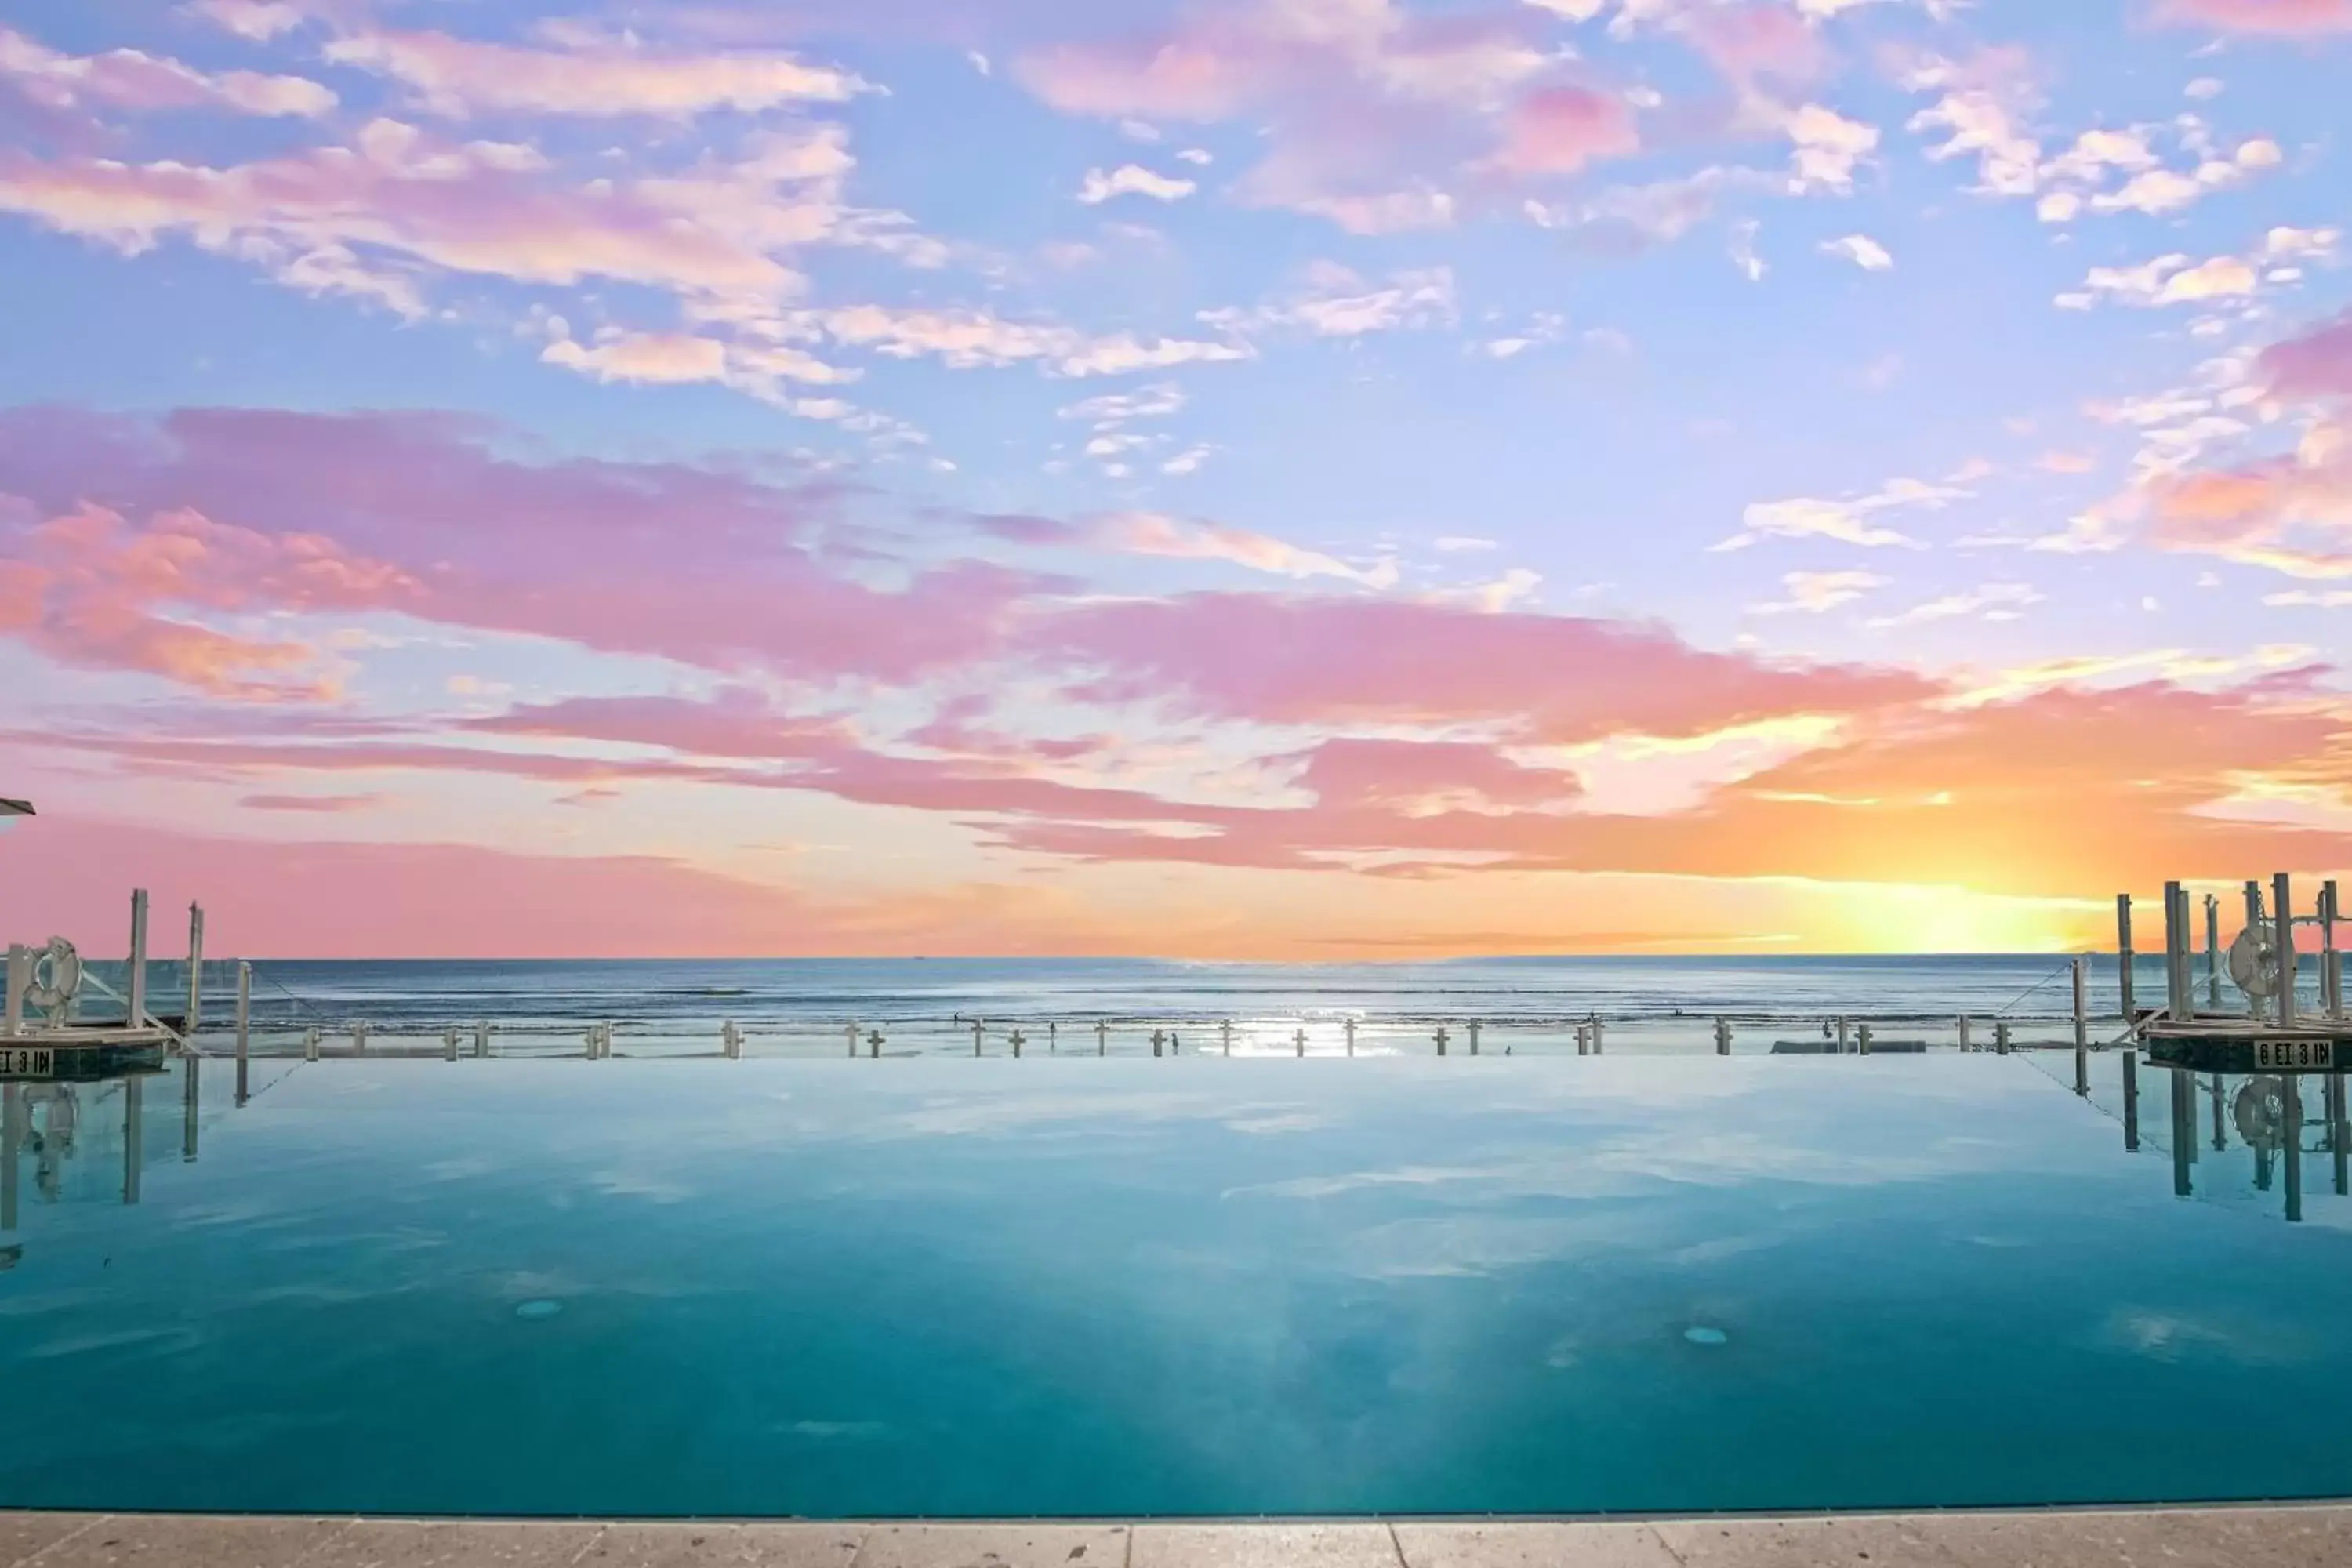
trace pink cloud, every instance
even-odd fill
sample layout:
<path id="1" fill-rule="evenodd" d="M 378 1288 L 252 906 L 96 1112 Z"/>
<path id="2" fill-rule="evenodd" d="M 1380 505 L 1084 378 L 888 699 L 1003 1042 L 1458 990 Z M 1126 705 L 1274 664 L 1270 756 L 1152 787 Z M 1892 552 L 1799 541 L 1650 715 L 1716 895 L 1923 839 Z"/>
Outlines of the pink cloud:
<path id="1" fill-rule="evenodd" d="M 1321 216 L 1358 234 L 1442 226 L 1455 217 L 1455 189 L 1477 171 L 1550 174 L 1633 150 L 1629 127 L 1611 128 L 1570 100 L 1546 97 L 1545 83 L 1559 74 L 1559 57 L 1539 44 L 1532 8 L 1473 10 L 1432 16 L 1381 0 L 1338 5 L 1308 0 L 1270 0 L 1264 5 L 1203 4 L 1171 23 L 1109 40 L 1059 44 L 1020 54 L 1014 74 L 1040 100 L 1067 114 L 1213 121 L 1253 116 L 1273 122 L 1266 154 L 1230 188 L 1234 200 Z"/>
<path id="2" fill-rule="evenodd" d="M 165 605 L 226 613 L 280 607 L 304 609 L 352 607 L 395 596 L 406 584 L 394 569 L 351 556 L 315 534 L 276 538 L 216 523 L 191 510 L 159 514 L 145 530 L 133 530 L 119 513 L 88 504 L 22 530 L 14 542 L 1 526 L 0 540 L 23 554 L 0 563 L 0 628 L 66 665 L 149 673 L 215 695 L 268 700 L 317 699 L 334 690 L 316 650 L 299 642 L 243 637 L 156 612 Z"/>
<path id="3" fill-rule="evenodd" d="M 415 415 L 320 416 L 230 410 L 186 410 L 158 421 L 44 410 L 0 413 L 0 489 L 57 510 L 90 502 L 59 527 L 0 529 L 0 557 L 16 561 L 7 602 L 25 603 L 35 570 L 49 612 L 79 606 L 89 624 L 26 633 L 69 658 L 164 673 L 213 690 L 233 681 L 237 657 L 266 669 L 289 668 L 298 656 L 268 647 L 128 646 L 121 614 L 182 605 L 225 612 L 394 613 L 481 630 L 554 637 L 602 651 L 656 655 L 714 669 L 899 681 L 977 656 L 1000 643 L 1013 605 L 1052 582 L 973 561 L 898 569 L 899 586 L 885 587 L 835 570 L 834 552 L 859 543 L 829 482 L 783 486 L 677 464 L 573 461 L 532 466 L 493 455 L 483 427 Z"/>
<path id="4" fill-rule="evenodd" d="M 1632 155 L 1640 146 L 1632 111 L 1621 99 L 1577 87 L 1563 87 L 1530 94 L 1513 108 L 1498 164 L 1521 174 L 1571 174 L 1594 161 Z"/>
<path id="5" fill-rule="evenodd" d="M 1697 650 L 1661 627 L 1409 601 L 1205 594 L 1159 601 L 1077 606 L 1034 624 L 1029 634 L 1036 653 L 1095 673 L 1081 679 L 1081 693 L 1103 700 L 1164 700 L 1190 713 L 1276 724 L 1500 722 L 1548 742 L 1573 742 L 1626 731 L 1681 736 L 1790 713 L 1846 713 L 1921 700 L 1938 689 L 1922 676 L 1861 667 L 1775 665 L 1751 657 Z"/>
<path id="6" fill-rule="evenodd" d="M 2237 467 L 2162 477 L 2147 486 L 2143 498 L 2151 518 L 2148 540 L 2160 549 L 2213 555 L 2304 579 L 2352 579 L 2352 456 L 2340 437 L 2331 448 L 2312 455 L 2278 458 Z"/>
<path id="7" fill-rule="evenodd" d="M 248 810 L 310 814 L 339 814 L 368 811 L 381 804 L 384 797 L 373 794 L 331 795 L 263 794 L 247 795 L 240 798 L 237 805 Z"/>
<path id="8" fill-rule="evenodd" d="M 2272 344 L 2262 352 L 2258 363 L 2263 375 L 2274 395 L 2294 399 L 2336 396 L 2352 398 L 2352 314 L 2300 337 Z"/>
<path id="9" fill-rule="evenodd" d="M 736 688 L 705 702 L 664 697 L 593 697 L 518 706 L 500 715 L 466 721 L 465 728 L 479 733 L 578 739 L 659 747 L 696 756 L 765 761 L 803 760 L 835 752 L 849 743 L 848 732 L 837 721 L 779 716 L 756 692 Z"/>
<path id="10" fill-rule="evenodd" d="M 1818 79 L 1828 70 L 1832 58 L 1818 32 L 1798 13 L 1778 3 L 1700 11 L 1691 17 L 1685 34 L 1692 47 L 1734 86 L 1744 91 L 1753 90 L 1760 79 L 1790 87 L 1803 87 Z"/>
<path id="11" fill-rule="evenodd" d="M 2352 0 L 2159 0 L 2156 14 L 2162 20 L 2177 24 L 2202 26 L 2221 31 L 2287 37 L 2309 37 L 2352 30 Z"/>
<path id="12" fill-rule="evenodd" d="M 321 117 L 338 106 L 337 94 L 320 84 L 302 78 L 233 71 L 213 76 L 172 59 L 125 47 L 83 58 L 62 54 L 16 30 L 0 26 L 0 79 L 47 107 L 65 108 L 91 102 L 140 112 L 210 108 L 261 116 Z"/>
<path id="13" fill-rule="evenodd" d="M 534 48 L 460 39 L 441 33 L 368 31 L 336 39 L 325 48 L 329 61 L 388 76 L 411 88 L 425 109 L 457 119 L 478 113 L 531 113 L 607 117 L 638 114 L 678 118 L 725 109 L 751 112 L 803 102 L 841 102 L 865 89 L 853 73 L 777 54 L 725 53 L 697 55 L 661 54 L 642 50 L 618 39 L 583 39 L 570 48 Z"/>

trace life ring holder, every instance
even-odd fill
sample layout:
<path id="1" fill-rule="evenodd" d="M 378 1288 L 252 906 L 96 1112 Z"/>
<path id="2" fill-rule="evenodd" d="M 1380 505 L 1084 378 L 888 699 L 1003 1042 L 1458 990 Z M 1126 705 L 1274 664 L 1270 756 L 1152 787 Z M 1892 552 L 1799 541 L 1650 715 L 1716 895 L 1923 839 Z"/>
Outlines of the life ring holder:
<path id="1" fill-rule="evenodd" d="M 79 993 L 84 976 L 84 964 L 73 944 L 62 937 L 54 936 L 34 954 L 31 976 L 24 996 L 27 1005 L 57 1018 Z"/>

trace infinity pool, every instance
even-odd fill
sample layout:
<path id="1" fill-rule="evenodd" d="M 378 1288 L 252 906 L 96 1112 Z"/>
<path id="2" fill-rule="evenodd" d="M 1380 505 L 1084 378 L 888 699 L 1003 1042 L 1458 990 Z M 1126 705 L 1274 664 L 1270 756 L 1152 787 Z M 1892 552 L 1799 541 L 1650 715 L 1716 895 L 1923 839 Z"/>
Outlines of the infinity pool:
<path id="1" fill-rule="evenodd" d="M 223 1062 L 126 1085 L 11 1086 L 13 1226 L 0 1278 L 0 1502 L 57 1508 L 646 1515 L 1071 1515 L 1639 1511 L 2290 1497 L 2350 1494 L 2352 1207 L 2309 1157 L 2309 1221 L 2290 1226 L 2252 1184 L 2251 1150 L 2203 1150 L 2199 1198 L 2176 1199 L 2161 1126 L 2126 1154 L 2109 1058 L 2087 1102 L 2021 1057 L 1902 1058 L 854 1061 L 340 1061 L 270 1068 L 238 1108 Z"/>

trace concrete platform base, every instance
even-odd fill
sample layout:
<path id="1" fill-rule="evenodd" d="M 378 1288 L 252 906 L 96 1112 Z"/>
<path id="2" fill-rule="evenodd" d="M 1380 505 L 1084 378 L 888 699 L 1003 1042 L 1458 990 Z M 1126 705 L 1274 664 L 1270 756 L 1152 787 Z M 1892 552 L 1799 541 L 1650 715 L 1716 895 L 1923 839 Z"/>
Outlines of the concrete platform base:
<path id="1" fill-rule="evenodd" d="M 0 1512 L 0 1566 L 15 1568 L 1791 1568 L 1864 1563 L 1881 1568 L 2331 1568 L 2352 1563 L 2352 1506 L 2315 1506 L 1686 1519 L 1617 1522 L 972 1523 L 511 1522 Z"/>

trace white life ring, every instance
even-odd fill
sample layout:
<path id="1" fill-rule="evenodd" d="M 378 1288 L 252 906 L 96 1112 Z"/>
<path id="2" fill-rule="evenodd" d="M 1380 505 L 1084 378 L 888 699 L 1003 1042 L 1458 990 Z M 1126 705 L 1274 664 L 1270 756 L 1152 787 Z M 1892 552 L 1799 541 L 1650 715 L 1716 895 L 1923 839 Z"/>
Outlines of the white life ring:
<path id="1" fill-rule="evenodd" d="M 53 937 L 35 954 L 30 982 L 25 994 L 27 1005 L 53 1016 L 60 1014 L 79 991 L 83 977 L 83 964 L 74 946 L 63 937 Z"/>

